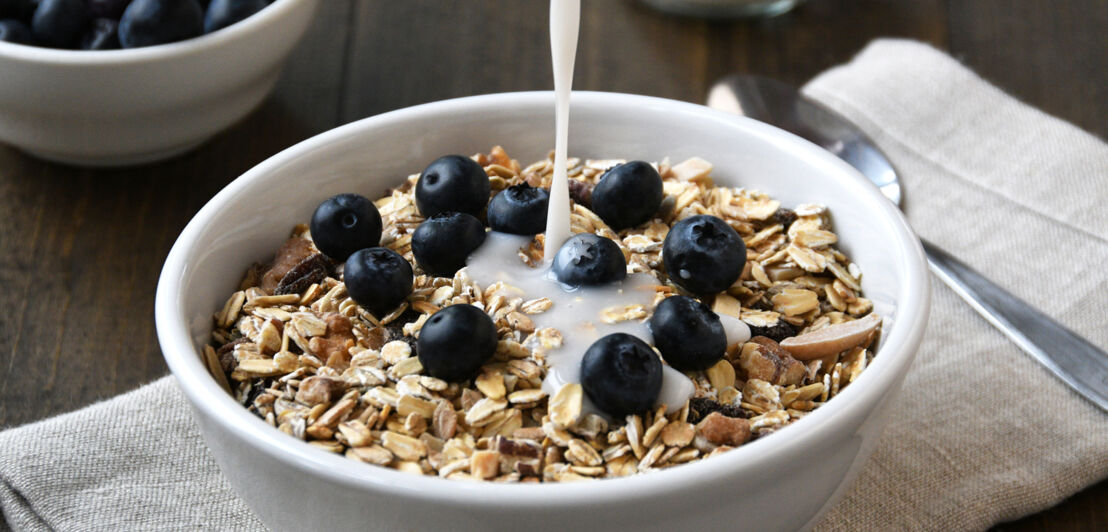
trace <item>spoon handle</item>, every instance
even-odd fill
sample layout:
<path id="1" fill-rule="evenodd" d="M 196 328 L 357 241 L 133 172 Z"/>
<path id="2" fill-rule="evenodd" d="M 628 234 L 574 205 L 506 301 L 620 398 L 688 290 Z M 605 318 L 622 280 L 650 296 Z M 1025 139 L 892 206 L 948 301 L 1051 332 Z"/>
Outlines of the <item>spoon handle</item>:
<path id="1" fill-rule="evenodd" d="M 982 276 L 970 267 L 924 239 L 922 243 L 933 272 L 979 313 L 1023 350 L 1044 365 L 1073 389 L 1108 413 L 1108 354 L 1080 336 Z"/>

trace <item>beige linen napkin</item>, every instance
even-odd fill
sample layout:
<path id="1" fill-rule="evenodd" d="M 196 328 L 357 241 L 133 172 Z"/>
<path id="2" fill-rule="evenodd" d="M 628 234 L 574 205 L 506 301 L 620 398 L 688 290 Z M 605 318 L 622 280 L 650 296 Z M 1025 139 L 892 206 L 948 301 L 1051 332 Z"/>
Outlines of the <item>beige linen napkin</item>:
<path id="1" fill-rule="evenodd" d="M 909 218 L 920 233 L 1102 346 L 1108 345 L 1105 296 L 1108 291 L 1108 210 L 1098 204 L 1108 195 L 1108 146 L 1080 130 L 1011 99 L 946 56 L 926 46 L 906 41 L 876 41 L 847 65 L 829 71 L 808 84 L 807 92 L 860 124 L 890 156 L 905 180 Z M 844 499 L 817 525 L 818 530 L 973 530 L 1040 510 L 1108 476 L 1108 417 L 1072 392 L 1006 340 L 944 286 L 935 281 L 932 319 L 925 343 L 893 408 L 892 419 L 878 448 Z M 260 529 L 261 525 L 234 495 L 203 444 L 174 381 L 166 378 L 139 390 L 71 414 L 0 433 L 0 505 L 16 530 L 163 529 Z"/>

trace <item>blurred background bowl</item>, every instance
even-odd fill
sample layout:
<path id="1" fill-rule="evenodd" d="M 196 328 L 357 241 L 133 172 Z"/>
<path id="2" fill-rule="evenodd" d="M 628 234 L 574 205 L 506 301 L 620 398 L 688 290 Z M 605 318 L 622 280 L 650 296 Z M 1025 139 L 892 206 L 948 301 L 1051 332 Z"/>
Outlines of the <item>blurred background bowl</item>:
<path id="1" fill-rule="evenodd" d="M 311 21 L 320 0 L 278 0 L 255 15 L 219 31 L 188 40 L 149 47 L 103 51 L 62 50 L 0 42 L 0 140 L 43 159 L 84 166 L 123 166 L 156 161 L 187 151 L 244 117 L 267 97 L 279 75 L 281 67 Z"/>

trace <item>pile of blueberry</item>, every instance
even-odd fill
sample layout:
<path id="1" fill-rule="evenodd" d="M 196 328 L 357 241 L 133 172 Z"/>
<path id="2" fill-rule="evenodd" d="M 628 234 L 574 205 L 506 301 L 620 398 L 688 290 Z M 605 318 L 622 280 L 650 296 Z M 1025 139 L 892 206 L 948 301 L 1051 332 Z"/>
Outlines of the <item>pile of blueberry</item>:
<path id="1" fill-rule="evenodd" d="M 481 166 L 466 156 L 450 155 L 435 160 L 421 173 L 415 188 L 415 204 L 425 220 L 412 234 L 411 247 L 417 265 L 429 275 L 451 278 L 486 239 L 486 222 L 493 231 L 533 236 L 545 229 L 550 192 L 525 184 L 508 187 L 489 200 L 491 189 L 487 174 Z M 654 348 L 634 336 L 618 333 L 599 339 L 587 350 L 581 366 L 583 390 L 599 408 L 616 417 L 652 408 L 662 385 L 662 365 L 653 348 L 674 368 L 684 371 L 704 370 L 723 358 L 727 339 L 719 317 L 700 301 L 686 295 L 667 298 L 658 306 L 649 323 L 654 337 Z M 343 276 L 350 296 L 364 308 L 379 317 L 395 309 L 413 291 L 414 269 L 401 255 L 380 246 L 381 216 L 370 199 L 347 193 L 322 202 L 313 215 L 309 229 L 319 250 L 336 261 L 345 261 Z M 739 277 L 746 262 L 746 247 L 736 231 L 716 216 L 693 216 L 673 225 L 663 244 L 663 262 L 673 282 L 690 294 L 709 297 L 730 287 Z M 454 382 L 471 378 L 494 353 L 498 335 L 490 316 L 470 305 L 452 305 L 433 314 L 424 325 L 416 344 L 418 356 L 427 374 Z M 653 219 L 663 201 L 662 179 L 653 166 L 640 160 L 612 167 L 603 175 L 591 194 L 592 209 L 614 230 L 636 227 Z M 604 285 L 626 278 L 627 263 L 617 243 L 596 234 L 584 233 L 573 236 L 558 249 L 551 268 L 556 280 L 570 287 Z"/>
<path id="2" fill-rule="evenodd" d="M 55 48 L 89 50 L 105 50 L 149 46 L 180 41 L 213 32 L 242 20 L 264 9 L 273 0 L 0 0 L 0 41 Z"/>

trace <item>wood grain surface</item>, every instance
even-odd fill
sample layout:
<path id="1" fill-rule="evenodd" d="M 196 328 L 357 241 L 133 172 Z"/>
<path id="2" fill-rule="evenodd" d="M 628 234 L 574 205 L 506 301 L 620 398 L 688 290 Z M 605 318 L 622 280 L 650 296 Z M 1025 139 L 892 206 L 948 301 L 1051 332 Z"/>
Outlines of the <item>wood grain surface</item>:
<path id="1" fill-rule="evenodd" d="M 46 163 L 0 145 L 0 309 L 0 394 L 0 427 L 23 424 L 119 394 L 165 374 L 153 324 L 153 293 L 163 260 L 181 228 L 210 197 L 238 175 L 281 149 L 334 126 L 392 109 L 447 98 L 492 92 L 551 89 L 546 2 L 527 0 L 402 0 L 325 0 L 307 36 L 292 57 L 273 96 L 248 118 L 189 154 L 158 164 L 122 170 L 89 170 Z M 638 93 L 700 102 L 714 79 L 733 72 L 759 73 L 799 84 L 828 67 L 846 61 L 874 37 L 897 36 L 918 39 L 945 50 L 1012 95 L 1104 138 L 1108 133 L 1108 4 L 1103 0 L 811 0 L 793 12 L 771 20 L 711 21 L 667 17 L 630 0 L 585 0 L 574 88 Z M 1108 530 L 1108 482 L 1101 482 L 1054 508 L 995 529 L 1007 531 Z"/>

